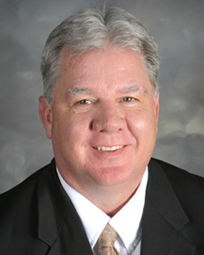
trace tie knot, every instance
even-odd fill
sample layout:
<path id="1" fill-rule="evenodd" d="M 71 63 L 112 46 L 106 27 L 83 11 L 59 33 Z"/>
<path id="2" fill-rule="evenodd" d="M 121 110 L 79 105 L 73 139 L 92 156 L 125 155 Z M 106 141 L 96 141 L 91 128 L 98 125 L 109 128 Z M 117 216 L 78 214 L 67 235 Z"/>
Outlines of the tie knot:
<path id="1" fill-rule="evenodd" d="M 104 229 L 100 236 L 98 241 L 99 249 L 99 254 L 118 254 L 116 250 L 115 251 L 114 243 L 117 237 L 117 234 L 115 230 L 108 224 L 107 224 Z"/>

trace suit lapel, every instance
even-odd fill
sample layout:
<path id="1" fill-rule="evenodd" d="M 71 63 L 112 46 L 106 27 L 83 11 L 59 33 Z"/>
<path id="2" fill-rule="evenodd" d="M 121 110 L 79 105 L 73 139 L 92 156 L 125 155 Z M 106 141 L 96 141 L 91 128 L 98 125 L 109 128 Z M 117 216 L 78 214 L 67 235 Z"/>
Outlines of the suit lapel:
<path id="1" fill-rule="evenodd" d="M 149 177 L 146 195 L 145 205 L 144 210 L 142 222 L 142 238 L 141 255 L 147 255 L 151 254 L 164 255 L 166 254 L 171 255 L 179 255 L 183 254 L 188 255 L 193 254 L 194 247 L 188 237 L 183 230 L 188 226 L 189 220 L 180 203 L 168 179 L 160 165 L 155 161 L 151 159 L 149 166 Z M 189 228 L 188 234 L 190 230 Z"/>
<path id="2" fill-rule="evenodd" d="M 54 160 L 51 164 L 42 175 L 38 185 L 38 199 L 39 197 L 38 206 L 38 236 L 40 240 L 46 243 L 49 247 L 49 252 L 46 254 L 53 255 L 60 255 L 69 254 L 76 255 L 80 254 L 91 255 L 93 254 L 82 224 L 80 219 L 71 201 L 65 192 L 60 183 L 57 175 Z"/>

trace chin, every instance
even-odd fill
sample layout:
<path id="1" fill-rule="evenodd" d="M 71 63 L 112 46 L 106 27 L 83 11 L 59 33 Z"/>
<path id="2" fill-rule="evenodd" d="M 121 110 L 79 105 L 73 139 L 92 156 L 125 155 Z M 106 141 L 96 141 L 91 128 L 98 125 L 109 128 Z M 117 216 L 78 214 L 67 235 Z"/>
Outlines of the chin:
<path id="1" fill-rule="evenodd" d="M 91 178 L 97 183 L 100 185 L 105 186 L 110 186 L 117 185 L 121 184 L 126 183 L 129 181 L 132 181 L 134 178 L 133 170 L 132 173 L 129 168 L 128 170 L 128 172 L 126 167 L 116 166 L 112 166 L 114 167 L 105 167 L 98 169 L 92 171 Z"/>

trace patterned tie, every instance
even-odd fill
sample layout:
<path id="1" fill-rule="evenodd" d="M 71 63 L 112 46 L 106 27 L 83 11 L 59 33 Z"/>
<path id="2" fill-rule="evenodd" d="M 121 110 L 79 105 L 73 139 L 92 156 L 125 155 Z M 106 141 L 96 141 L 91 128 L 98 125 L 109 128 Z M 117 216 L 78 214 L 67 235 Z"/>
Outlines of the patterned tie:
<path id="1" fill-rule="evenodd" d="M 98 240 L 98 255 L 119 255 L 119 254 L 114 245 L 114 243 L 117 237 L 117 234 L 115 230 L 108 224 L 107 224 L 100 236 Z"/>

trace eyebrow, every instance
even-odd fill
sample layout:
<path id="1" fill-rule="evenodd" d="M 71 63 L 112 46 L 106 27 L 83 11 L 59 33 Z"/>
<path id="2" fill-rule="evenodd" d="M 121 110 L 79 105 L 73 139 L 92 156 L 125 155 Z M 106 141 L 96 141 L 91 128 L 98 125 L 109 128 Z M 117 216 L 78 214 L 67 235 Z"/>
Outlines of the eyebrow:
<path id="1" fill-rule="evenodd" d="M 148 92 L 147 88 L 143 86 L 135 85 L 128 87 L 121 90 L 119 91 L 122 93 L 136 92 L 139 91 L 143 92 L 145 94 L 149 93 Z"/>
<path id="2" fill-rule="evenodd" d="M 73 87 L 75 88 L 71 88 L 67 90 L 65 94 L 65 98 L 67 98 L 71 95 L 87 94 L 92 94 L 93 92 L 93 90 L 87 88 Z"/>
<path id="3" fill-rule="evenodd" d="M 74 87 L 75 88 L 71 88 L 67 90 L 65 94 L 65 98 L 67 98 L 72 95 L 78 95 L 82 94 L 86 95 L 89 94 L 93 94 L 94 92 L 93 90 L 88 88 Z M 148 93 L 147 89 L 143 86 L 135 85 L 131 86 L 130 86 L 126 88 L 119 90 L 120 93 L 125 93 L 141 91 L 142 93 L 146 94 Z"/>

